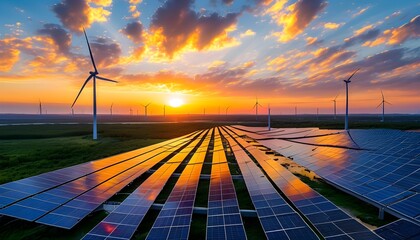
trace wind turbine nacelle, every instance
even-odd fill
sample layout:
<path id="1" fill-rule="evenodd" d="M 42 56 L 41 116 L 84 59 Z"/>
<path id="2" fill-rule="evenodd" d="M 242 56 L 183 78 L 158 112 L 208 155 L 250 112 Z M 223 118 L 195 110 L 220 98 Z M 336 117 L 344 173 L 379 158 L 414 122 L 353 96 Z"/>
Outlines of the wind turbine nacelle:
<path id="1" fill-rule="evenodd" d="M 89 73 L 92 75 L 95 75 L 99 73 L 91 71 L 90 71 Z"/>

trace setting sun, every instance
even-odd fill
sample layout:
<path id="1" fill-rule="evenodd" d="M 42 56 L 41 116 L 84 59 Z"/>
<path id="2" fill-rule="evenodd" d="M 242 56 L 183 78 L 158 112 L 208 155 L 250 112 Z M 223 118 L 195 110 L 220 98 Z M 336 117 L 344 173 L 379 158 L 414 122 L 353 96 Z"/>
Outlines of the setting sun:
<path id="1" fill-rule="evenodd" d="M 178 98 L 171 98 L 169 101 L 169 105 L 172 107 L 179 107 L 183 105 L 184 103 L 184 101 L 182 99 Z"/>

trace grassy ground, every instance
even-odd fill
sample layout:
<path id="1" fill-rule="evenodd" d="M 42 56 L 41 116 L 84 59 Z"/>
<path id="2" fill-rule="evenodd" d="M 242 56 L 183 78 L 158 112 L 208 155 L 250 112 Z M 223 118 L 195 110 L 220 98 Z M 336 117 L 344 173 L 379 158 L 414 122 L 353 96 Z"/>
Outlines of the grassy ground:
<path id="1" fill-rule="evenodd" d="M 381 226 L 389 223 L 396 220 L 398 218 L 391 216 L 393 215 L 385 214 L 384 220 L 380 220 L 378 217 L 378 208 L 364 202 L 330 185 L 319 179 L 312 180 L 306 176 L 298 175 L 301 180 L 307 184 L 313 189 L 324 196 L 338 206 L 342 208 L 347 211 L 350 211 L 352 215 L 357 217 L 362 221 L 370 225 L 377 226 Z"/>
<path id="2" fill-rule="evenodd" d="M 46 125 L 24 126 L 0 126 L 0 184 L 39 174 L 61 168 L 113 155 L 153 144 L 169 139 L 187 134 L 200 129 L 205 129 L 214 126 L 214 124 L 206 123 L 192 123 L 190 124 L 179 123 L 175 124 L 125 125 L 120 124 L 112 125 L 99 125 L 100 133 L 99 131 L 100 140 L 96 141 L 91 140 L 91 125 Z"/>

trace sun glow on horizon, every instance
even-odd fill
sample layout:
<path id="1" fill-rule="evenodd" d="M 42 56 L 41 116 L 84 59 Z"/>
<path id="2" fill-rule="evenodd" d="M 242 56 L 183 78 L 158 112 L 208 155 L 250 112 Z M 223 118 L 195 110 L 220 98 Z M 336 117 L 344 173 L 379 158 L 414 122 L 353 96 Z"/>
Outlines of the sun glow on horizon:
<path id="1" fill-rule="evenodd" d="M 182 106 L 184 104 L 184 100 L 180 98 L 176 97 L 177 98 L 173 98 L 169 99 L 169 106 L 176 108 Z"/>

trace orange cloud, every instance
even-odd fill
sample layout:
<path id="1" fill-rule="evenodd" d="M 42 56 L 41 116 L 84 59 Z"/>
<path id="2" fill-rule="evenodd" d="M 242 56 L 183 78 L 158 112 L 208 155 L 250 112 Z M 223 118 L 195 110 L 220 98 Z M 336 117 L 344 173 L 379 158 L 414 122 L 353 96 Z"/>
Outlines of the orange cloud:
<path id="1" fill-rule="evenodd" d="M 324 28 L 329 29 L 336 29 L 340 27 L 341 25 L 341 24 L 330 22 L 328 22 L 324 24 Z"/>
<path id="2" fill-rule="evenodd" d="M 354 17 L 358 16 L 362 14 L 370 8 L 368 7 L 361 9 L 357 12 L 352 15 L 352 17 Z"/>
<path id="3" fill-rule="evenodd" d="M 389 29 L 384 31 L 382 35 L 378 38 L 374 40 L 365 43 L 364 46 L 368 46 L 373 47 L 382 44 L 386 43 L 388 45 L 394 45 L 401 44 L 408 40 L 412 38 L 416 38 L 420 37 L 420 16 L 416 16 L 408 23 L 405 24 L 397 28 Z"/>
<path id="4" fill-rule="evenodd" d="M 373 29 L 373 25 L 371 24 L 366 26 L 365 26 L 359 29 L 354 31 L 354 33 L 356 36 L 360 35 L 369 30 Z"/>
<path id="5" fill-rule="evenodd" d="M 307 45 L 311 45 L 314 44 L 317 40 L 317 38 L 315 37 L 308 37 L 306 38 L 307 44 Z"/>
<path id="6" fill-rule="evenodd" d="M 2 39 L 4 40 L 0 40 L 0 72 L 7 72 L 11 70 L 15 64 L 19 61 L 20 51 L 17 49 L 11 48 L 9 44 L 7 39 Z"/>
<path id="7" fill-rule="evenodd" d="M 102 7 L 98 7 L 94 8 L 89 5 L 87 0 L 62 0 L 62 2 L 54 5 L 53 10 L 64 26 L 72 31 L 81 33 L 83 31 L 83 27 L 88 28 L 92 23 L 97 22 L 106 22 L 108 17 L 112 13 Z M 96 1 L 101 4 L 107 3 L 107 1 L 104 3 L 104 1 Z"/>
<path id="8" fill-rule="evenodd" d="M 112 0 L 90 0 L 90 1 L 99 6 L 107 7 L 111 5 L 112 4 Z"/>
<path id="9" fill-rule="evenodd" d="M 168 0 L 156 11 L 152 18 L 148 40 L 148 48 L 155 50 L 162 56 L 173 59 L 176 54 L 183 51 L 188 51 L 215 50 L 224 48 L 228 46 L 233 46 L 238 44 L 237 40 L 227 34 L 237 28 L 235 28 L 239 13 L 229 13 L 225 16 L 221 16 L 216 13 L 209 15 L 200 15 L 191 9 L 192 0 L 184 1 L 180 2 L 175 0 Z"/>
<path id="10" fill-rule="evenodd" d="M 296 36 L 303 32 L 312 20 L 315 19 L 317 14 L 326 6 L 326 2 L 323 0 L 298 0 L 297 2 L 289 6 L 286 11 L 281 13 L 277 13 L 272 15 L 276 21 L 278 25 L 283 26 L 283 31 L 277 34 L 279 37 L 279 41 L 283 42 L 287 42 L 291 40 Z M 282 1 L 279 5 L 283 4 L 285 4 Z M 268 12 L 274 11 L 273 9 Z M 275 8 L 279 8 L 279 6 Z"/>

